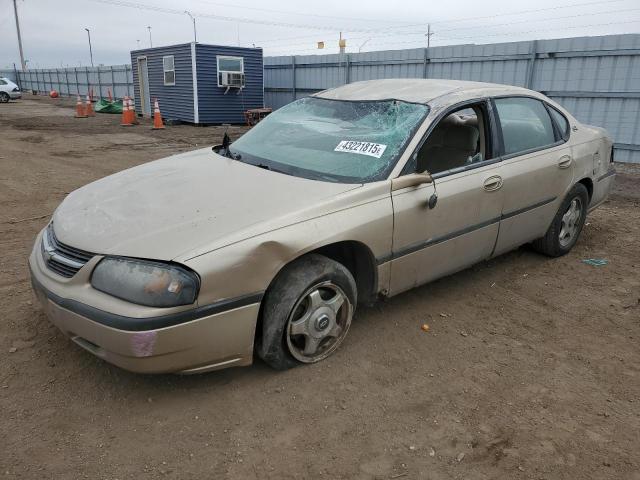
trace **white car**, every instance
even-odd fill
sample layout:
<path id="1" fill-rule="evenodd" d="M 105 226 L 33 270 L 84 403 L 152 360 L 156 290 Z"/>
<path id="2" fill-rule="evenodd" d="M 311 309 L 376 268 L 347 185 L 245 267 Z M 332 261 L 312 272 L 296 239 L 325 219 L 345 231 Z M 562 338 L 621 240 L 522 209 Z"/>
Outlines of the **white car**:
<path id="1" fill-rule="evenodd" d="M 12 99 L 20 99 L 22 94 L 20 88 L 12 81 L 5 77 L 0 77 L 0 103 L 8 103 Z"/>

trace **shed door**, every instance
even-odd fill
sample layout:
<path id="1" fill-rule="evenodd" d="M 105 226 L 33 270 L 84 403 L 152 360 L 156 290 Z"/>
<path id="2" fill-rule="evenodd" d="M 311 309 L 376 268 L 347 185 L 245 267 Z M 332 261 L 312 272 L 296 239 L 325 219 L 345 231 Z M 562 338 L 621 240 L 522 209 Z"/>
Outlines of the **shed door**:
<path id="1" fill-rule="evenodd" d="M 138 65 L 138 75 L 141 107 L 143 116 L 150 116 L 151 112 L 150 98 L 149 87 L 149 81 L 147 63 L 147 57 L 141 57 L 137 59 Z"/>

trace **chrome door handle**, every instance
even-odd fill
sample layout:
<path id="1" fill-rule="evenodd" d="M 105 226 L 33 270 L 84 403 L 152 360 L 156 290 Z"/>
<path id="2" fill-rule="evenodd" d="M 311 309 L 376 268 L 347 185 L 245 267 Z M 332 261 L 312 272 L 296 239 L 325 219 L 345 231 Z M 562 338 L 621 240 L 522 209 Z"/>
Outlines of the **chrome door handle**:
<path id="1" fill-rule="evenodd" d="M 503 180 L 501 176 L 496 175 L 490 177 L 485 180 L 483 186 L 484 190 L 489 191 L 495 191 L 501 188 L 503 184 Z"/>
<path id="2" fill-rule="evenodd" d="M 572 162 L 572 157 L 568 155 L 565 155 L 560 158 L 558 162 L 558 167 L 561 169 L 565 169 L 570 167 Z"/>

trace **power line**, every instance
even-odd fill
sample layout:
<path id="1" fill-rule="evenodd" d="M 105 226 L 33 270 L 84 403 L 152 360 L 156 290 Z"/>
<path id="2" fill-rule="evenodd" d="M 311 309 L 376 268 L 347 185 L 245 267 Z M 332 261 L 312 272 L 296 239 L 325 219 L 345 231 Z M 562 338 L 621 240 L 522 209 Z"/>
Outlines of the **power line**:
<path id="1" fill-rule="evenodd" d="M 472 20 L 484 20 L 508 16 L 515 16 L 533 13 L 538 13 L 546 11 L 552 11 L 569 8 L 587 6 L 617 3 L 625 0 L 601 0 L 593 1 L 536 9 L 524 10 L 515 12 L 494 14 L 482 17 L 468 17 L 414 24 L 408 24 L 401 27 L 397 27 L 381 28 L 373 30 L 374 33 L 386 30 L 421 26 L 427 26 L 430 22 L 431 26 L 444 24 L 457 23 Z M 255 43 L 269 43 L 282 41 L 283 42 L 305 38 L 310 38 L 315 37 L 312 35 L 304 35 L 306 36 L 290 37 L 275 39 L 256 40 Z M 399 32 L 397 33 L 389 33 L 385 35 L 404 34 L 407 32 Z M 348 33 L 355 31 L 347 29 Z M 439 29 L 438 32 L 446 31 Z M 603 14 L 608 12 L 599 12 Z M 472 29 L 477 27 L 468 27 Z M 356 37 L 360 39 L 365 37 Z M 466 27 L 457 27 L 460 28 L 468 28 Z M 423 34 L 424 30 L 419 33 Z M 336 28 L 335 32 L 339 31 Z"/>
<path id="2" fill-rule="evenodd" d="M 325 15 L 303 12 L 305 13 L 281 10 L 269 9 L 257 7 L 244 6 L 236 4 L 231 4 L 201 0 L 202 3 L 218 6 L 236 8 L 240 8 L 243 10 L 249 10 L 281 14 L 301 16 L 307 17 L 324 18 L 334 20 L 336 19 L 344 21 L 345 17 L 343 16 L 337 16 Z M 409 24 L 405 21 L 386 20 L 370 18 L 359 16 L 356 17 L 352 18 L 349 21 L 357 21 L 376 22 L 389 24 L 390 23 Z"/>
<path id="3" fill-rule="evenodd" d="M 399 35 L 424 34 L 424 32 L 407 32 L 402 30 L 406 28 L 427 25 L 427 23 L 408 24 L 399 26 L 370 29 L 350 29 L 345 27 L 333 26 L 301 24 L 290 22 L 286 22 L 220 15 L 201 12 L 192 12 L 195 17 L 209 18 L 214 20 L 275 26 L 300 29 L 307 29 L 337 33 L 342 30 L 355 33 L 377 33 L 384 31 L 389 33 L 376 35 L 377 37 Z M 514 12 L 495 14 L 482 17 L 471 17 L 431 22 L 433 24 L 449 24 L 472 20 L 477 20 L 529 14 L 584 6 L 618 3 L 624 0 L 600 0 L 536 9 L 532 9 Z M 157 6 L 126 0 L 90 0 L 97 3 L 138 9 L 176 15 L 184 14 L 183 10 Z M 441 32 L 479 28 L 480 27 L 459 27 L 452 29 L 438 29 L 438 37 L 446 39 L 483 38 L 491 36 L 502 36 L 548 30 L 547 29 L 479 36 L 457 37 L 448 37 L 441 35 Z M 247 9 L 293 14 L 297 16 L 297 13 L 280 11 L 252 7 Z M 290 39 L 276 39 L 264 40 L 263 43 L 269 43 L 292 40 Z M 597 14 L 579 14 L 560 18 L 570 18 Z M 402 42 L 393 42 L 390 44 L 411 43 L 415 43 L 415 41 L 406 41 Z M 210 3 L 220 5 L 230 6 L 232 5 L 215 2 Z M 526 21 L 512 22 L 503 25 L 517 23 L 525 23 Z M 365 37 L 351 37 L 352 40 L 361 39 Z M 260 44 L 260 40 L 251 42 Z M 313 36 L 308 34 L 307 39 Z M 292 46 L 285 47 L 290 50 Z M 600 12 L 605 15 L 608 12 Z M 533 23 L 537 20 L 529 20 Z M 305 38 L 301 36 L 296 38 Z"/>
<path id="4" fill-rule="evenodd" d="M 504 36 L 510 36 L 547 31 L 594 27 L 640 23 L 640 19 L 621 22 L 611 22 L 582 25 L 577 25 L 557 27 L 531 30 L 519 32 L 507 32 L 483 35 L 478 35 L 462 37 L 449 37 L 441 36 L 441 38 L 448 40 L 456 40 L 479 39 Z M 418 43 L 418 40 L 412 40 L 408 41 L 386 42 L 377 42 L 380 45 L 390 45 L 413 44 Z M 309 48 L 301 50 L 299 49 L 289 50 L 289 52 L 301 54 L 305 52 L 317 52 L 317 50 Z M 284 54 L 280 56 L 288 56 Z M 376 45 L 376 42 L 371 43 Z"/>
<path id="5" fill-rule="evenodd" d="M 600 15 L 607 15 L 619 13 L 627 13 L 640 11 L 640 8 L 632 8 L 630 9 L 613 10 L 611 11 L 569 15 L 557 17 L 548 17 L 537 19 L 529 19 L 499 24 L 490 24 L 479 26 L 478 25 L 445 29 L 438 30 L 437 34 L 439 38 L 448 38 L 452 39 L 457 38 L 483 38 L 476 35 L 464 37 L 451 37 L 441 34 L 449 32 L 464 30 L 471 30 L 481 28 L 485 29 L 503 26 L 508 26 L 517 24 L 547 22 L 557 20 L 562 20 Z M 376 38 L 391 36 L 406 35 L 418 35 L 422 36 L 426 33 L 423 30 L 419 31 L 397 33 L 395 32 L 382 33 L 378 35 L 370 36 L 362 36 L 350 37 L 350 40 L 355 41 L 370 38 L 374 39 L 373 43 L 380 43 L 375 41 Z M 405 43 L 413 43 L 413 41 L 408 41 Z"/>
<path id="6" fill-rule="evenodd" d="M 560 30 L 582 28 L 605 26 L 629 24 L 634 23 L 640 23 L 640 19 L 621 22 L 612 22 L 592 24 L 555 27 L 517 32 L 509 32 L 481 35 L 477 35 L 457 37 L 441 36 L 441 38 L 449 40 L 459 40 L 478 39 L 495 37 L 519 35 L 538 32 Z M 409 41 L 389 42 L 388 45 L 401 44 L 416 43 L 415 39 L 414 41 Z M 377 42 L 371 42 L 375 44 Z"/>
<path id="7" fill-rule="evenodd" d="M 192 12 L 193 16 L 223 21 L 276 26 L 301 29 L 330 31 L 335 32 L 341 29 L 348 30 L 344 27 L 331 27 L 319 25 L 300 24 L 287 22 L 282 22 L 221 15 L 198 12 Z M 96 3 L 100 3 L 109 5 L 133 8 L 137 9 L 177 15 L 182 15 L 184 10 L 161 7 L 135 2 L 124 0 L 89 0 Z M 366 32 L 375 31 L 375 29 L 349 29 L 349 31 L 356 32 Z"/>
<path id="8" fill-rule="evenodd" d="M 433 25 L 445 23 L 457 23 L 472 20 L 487 20 L 489 19 L 507 16 L 513 16 L 532 13 L 537 13 L 545 11 L 553 11 L 561 9 L 604 4 L 618 3 L 625 0 L 600 0 L 588 2 L 578 3 L 567 5 L 563 5 L 538 9 L 526 10 L 516 12 L 496 14 L 480 17 L 476 16 L 449 20 L 430 22 Z M 408 26 L 423 26 L 428 25 L 425 23 L 419 23 L 411 25 L 405 25 Z"/>
<path id="9" fill-rule="evenodd" d="M 499 24 L 473 25 L 475 26 L 460 27 L 438 30 L 437 35 L 442 38 L 455 38 L 453 37 L 442 36 L 441 33 L 463 30 L 483 29 L 527 23 L 535 23 L 569 19 L 599 15 L 598 16 L 620 13 L 627 13 L 640 11 L 640 8 L 632 8 L 630 9 L 615 10 L 604 12 L 597 12 L 571 15 L 556 17 L 536 19 L 529 19 Z M 385 36 L 408 35 L 424 35 L 425 31 L 412 31 L 414 32 L 390 33 L 382 34 L 374 36 L 373 38 L 377 38 Z M 352 37 L 351 40 L 358 40 L 366 37 Z M 473 36 L 465 38 L 474 38 Z"/>
<path id="10" fill-rule="evenodd" d="M 534 23 L 568 19 L 591 16 L 602 15 L 607 15 L 619 13 L 626 13 L 640 11 L 640 8 L 630 8 L 632 9 L 613 10 L 602 12 L 597 12 L 571 15 L 556 17 L 549 17 L 537 19 L 528 19 L 498 24 L 476 25 L 472 26 L 451 28 L 438 30 L 438 33 L 481 28 L 490 28 L 504 26 L 508 26 L 525 23 Z M 423 34 L 422 30 L 413 32 L 403 32 L 402 35 L 419 34 Z"/>

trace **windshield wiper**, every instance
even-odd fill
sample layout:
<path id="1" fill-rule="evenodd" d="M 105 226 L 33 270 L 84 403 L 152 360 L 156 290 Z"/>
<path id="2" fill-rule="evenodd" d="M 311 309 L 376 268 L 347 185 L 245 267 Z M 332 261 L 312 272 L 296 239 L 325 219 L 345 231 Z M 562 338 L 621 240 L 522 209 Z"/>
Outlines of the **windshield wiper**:
<path id="1" fill-rule="evenodd" d="M 278 173 L 289 175 L 291 175 L 292 174 L 286 172 L 286 171 L 278 169 L 264 163 L 256 163 L 256 164 L 248 162 L 243 162 L 252 165 L 259 168 L 273 172 Z"/>

